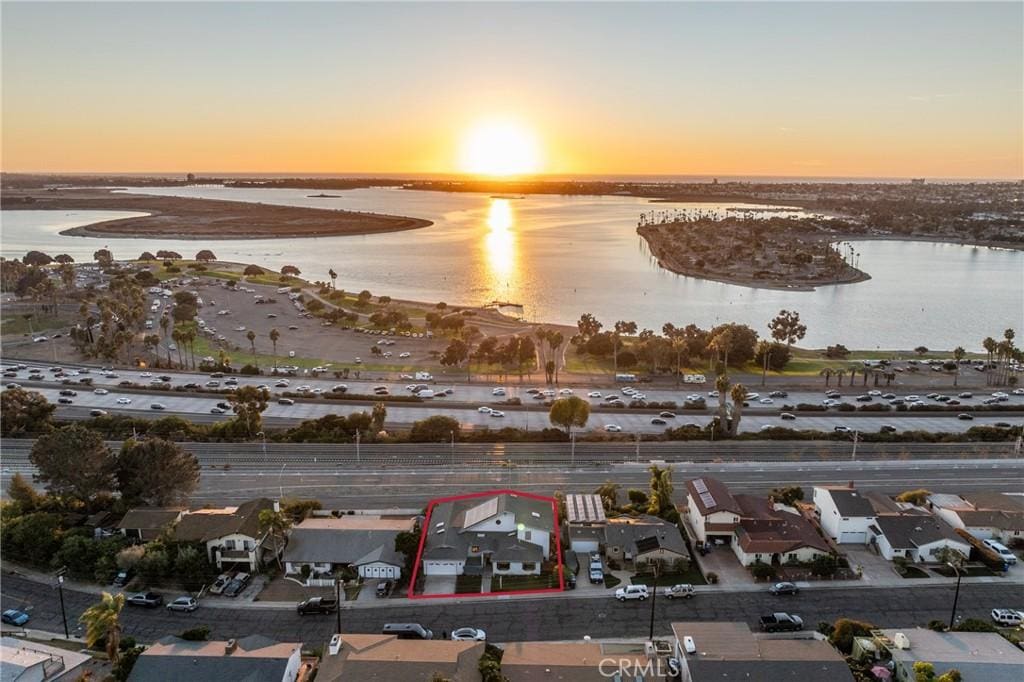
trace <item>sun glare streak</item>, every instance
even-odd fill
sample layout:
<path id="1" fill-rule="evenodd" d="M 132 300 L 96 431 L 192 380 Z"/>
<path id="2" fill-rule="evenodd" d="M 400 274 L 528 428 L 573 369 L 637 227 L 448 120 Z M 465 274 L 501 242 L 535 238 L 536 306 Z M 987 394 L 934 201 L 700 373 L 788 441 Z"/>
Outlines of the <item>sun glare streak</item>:
<path id="1" fill-rule="evenodd" d="M 481 175 L 494 176 L 507 176 L 531 174 L 538 172 L 541 167 L 541 157 L 540 146 L 534 133 L 519 123 L 509 120 L 486 121 L 476 125 L 463 138 L 461 148 L 460 167 L 464 172 Z"/>
<path id="2" fill-rule="evenodd" d="M 487 218 L 487 226 L 490 228 L 484 238 L 484 245 L 492 290 L 497 297 L 507 297 L 513 288 L 517 267 L 517 252 L 516 235 L 513 228 L 515 221 L 510 200 L 505 199 L 492 199 Z"/>

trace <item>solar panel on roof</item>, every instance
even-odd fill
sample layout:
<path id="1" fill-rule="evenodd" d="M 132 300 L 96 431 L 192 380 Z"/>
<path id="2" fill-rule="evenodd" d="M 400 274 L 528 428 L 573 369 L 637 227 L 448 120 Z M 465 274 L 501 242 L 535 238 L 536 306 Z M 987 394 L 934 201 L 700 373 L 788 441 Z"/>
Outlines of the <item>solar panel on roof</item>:
<path id="1" fill-rule="evenodd" d="M 708 489 L 705 482 L 700 478 L 695 480 L 693 484 L 695 489 L 699 493 L 707 493 Z"/>
<path id="2" fill-rule="evenodd" d="M 704 492 L 700 494 L 700 496 L 702 502 L 706 508 L 710 508 L 715 506 L 716 502 L 713 496 L 710 492 Z"/>

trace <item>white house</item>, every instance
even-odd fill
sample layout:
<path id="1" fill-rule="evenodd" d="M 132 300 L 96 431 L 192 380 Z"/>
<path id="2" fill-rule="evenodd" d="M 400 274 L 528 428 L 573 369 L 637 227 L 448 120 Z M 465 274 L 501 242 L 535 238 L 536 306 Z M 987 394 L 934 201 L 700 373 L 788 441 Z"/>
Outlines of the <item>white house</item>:
<path id="1" fill-rule="evenodd" d="M 300 574 L 307 565 L 311 575 L 333 575 L 337 568 L 351 567 L 363 578 L 398 579 L 401 575 L 404 559 L 395 549 L 395 538 L 400 532 L 412 532 L 416 523 L 414 517 L 382 517 L 378 515 L 354 515 L 337 518 L 309 518 L 293 526 L 283 558 L 286 574 Z"/>
<path id="2" fill-rule="evenodd" d="M 751 495 L 736 495 L 735 500 L 741 511 L 742 517 L 734 532 L 732 548 L 740 563 L 745 566 L 761 563 L 778 565 L 790 562 L 810 562 L 820 556 L 831 554 L 831 549 L 826 540 L 822 538 L 814 524 L 793 508 L 782 505 L 773 505 L 766 497 Z"/>
<path id="3" fill-rule="evenodd" d="M 889 560 L 902 557 L 914 562 L 936 562 L 941 560 L 940 551 L 947 548 L 960 552 L 965 557 L 970 555 L 970 545 L 946 523 L 937 517 L 915 514 L 909 515 L 879 515 L 874 524 L 870 527 L 871 541 L 877 545 L 880 555 Z"/>
<path id="4" fill-rule="evenodd" d="M 540 574 L 542 562 L 549 558 L 554 527 L 554 509 L 550 502 L 511 493 L 503 493 L 494 496 L 445 501 L 437 504 L 432 509 L 424 531 L 423 571 L 425 575 L 482 574 L 488 567 L 496 574 Z"/>
<path id="5" fill-rule="evenodd" d="M 602 499 L 599 495 L 589 494 L 568 494 L 566 498 L 566 522 L 571 549 L 577 553 L 585 554 L 598 551 L 605 538 L 605 528 L 607 521 Z"/>
<path id="6" fill-rule="evenodd" d="M 1009 544 L 1015 540 L 1024 537 L 1024 496 L 994 492 L 972 492 L 961 495 L 949 494 L 934 494 L 928 497 L 928 506 L 934 514 L 955 528 L 961 529 L 982 540 L 995 539 L 1004 544 Z"/>
<path id="7" fill-rule="evenodd" d="M 869 528 L 875 522 L 876 514 L 870 501 L 851 486 L 816 486 L 813 490 L 813 501 L 820 526 L 832 541 L 841 544 L 866 544 L 870 536 Z"/>
<path id="8" fill-rule="evenodd" d="M 732 542 L 733 534 L 741 518 L 741 509 L 725 484 L 713 477 L 703 477 L 687 481 L 687 496 L 686 517 L 699 542 L 704 543 L 717 541 L 727 543 Z"/>
<path id="9" fill-rule="evenodd" d="M 204 543 L 209 560 L 220 568 L 233 565 L 240 566 L 250 573 L 258 570 L 261 565 L 274 558 L 274 551 L 281 551 L 286 543 L 284 538 L 273 538 L 260 530 L 259 513 L 266 509 L 279 510 L 278 504 L 264 497 L 246 502 L 240 506 L 198 510 L 184 514 L 174 528 L 173 536 L 176 541 Z"/>

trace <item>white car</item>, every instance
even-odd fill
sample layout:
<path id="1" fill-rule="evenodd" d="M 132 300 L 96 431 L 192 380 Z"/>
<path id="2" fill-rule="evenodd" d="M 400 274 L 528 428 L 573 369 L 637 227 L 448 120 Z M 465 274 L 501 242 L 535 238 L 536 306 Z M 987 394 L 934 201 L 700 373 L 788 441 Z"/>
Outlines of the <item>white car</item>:
<path id="1" fill-rule="evenodd" d="M 592 391 L 588 393 L 588 397 L 593 398 L 598 398 L 598 399 L 602 398 L 602 393 L 598 391 Z"/>
<path id="2" fill-rule="evenodd" d="M 573 390 L 568 388 L 564 388 L 558 391 L 559 395 L 568 396 L 573 394 Z"/>
<path id="3" fill-rule="evenodd" d="M 481 642 L 486 641 L 486 634 L 484 630 L 470 627 L 465 627 L 454 630 L 451 634 L 451 641 L 477 641 Z"/>
<path id="4" fill-rule="evenodd" d="M 719 393 L 716 389 L 715 391 L 710 391 L 708 392 L 708 396 L 712 398 L 717 398 L 719 397 Z"/>
<path id="5" fill-rule="evenodd" d="M 876 389 L 868 391 L 868 395 L 872 396 L 873 397 L 878 397 L 882 395 L 882 391 Z"/>
<path id="6" fill-rule="evenodd" d="M 608 432 L 617 433 L 622 431 L 621 426 L 614 424 L 608 424 L 604 426 L 604 431 Z"/>
<path id="7" fill-rule="evenodd" d="M 497 387 L 499 388 L 494 388 L 492 391 L 492 395 L 495 396 L 505 396 L 506 394 L 506 390 L 505 388 Z"/>
<path id="8" fill-rule="evenodd" d="M 240 332 L 246 331 L 246 327 L 244 325 L 240 325 L 234 328 L 235 331 Z"/>
<path id="9" fill-rule="evenodd" d="M 1004 609 L 996 608 L 991 611 L 991 617 L 994 622 L 1002 626 L 1013 627 L 1021 625 L 1024 621 L 1024 612 L 1011 609 Z"/>
<path id="10" fill-rule="evenodd" d="M 400 353 L 399 358 L 404 359 L 411 357 L 411 353 L 409 352 L 402 352 L 404 353 Z"/>
<path id="11" fill-rule="evenodd" d="M 146 378 L 150 378 L 154 375 L 150 372 L 141 372 L 140 377 Z"/>
<path id="12" fill-rule="evenodd" d="M 481 406 L 479 407 L 478 408 L 478 412 L 481 413 L 485 414 L 489 414 L 492 412 L 492 408 L 485 406 Z"/>
<path id="13" fill-rule="evenodd" d="M 132 404 L 130 403 L 132 402 L 131 398 L 126 397 L 122 397 L 117 399 L 117 404 L 124 405 Z"/>
<path id="14" fill-rule="evenodd" d="M 649 595 L 649 591 L 647 585 L 630 585 L 617 589 L 615 593 L 615 598 L 620 601 L 633 600 L 637 600 L 644 601 Z"/>
<path id="15" fill-rule="evenodd" d="M 1014 395 L 1021 396 L 1024 396 L 1024 388 L 1017 388 L 1012 391 L 1013 396 Z"/>
<path id="16" fill-rule="evenodd" d="M 93 391 L 95 395 L 106 395 L 110 392 L 106 389 L 102 388 L 98 388 Z"/>
<path id="17" fill-rule="evenodd" d="M 44 336 L 41 336 L 33 338 L 33 342 L 38 343 L 40 343 L 48 341 L 48 337 Z"/>
<path id="18" fill-rule="evenodd" d="M 505 415 L 505 413 L 501 411 L 492 409 L 490 412 L 490 416 L 496 418 L 503 418 Z"/>
<path id="19" fill-rule="evenodd" d="M 774 400 L 771 398 L 766 398 L 759 399 L 759 403 L 762 404 L 769 405 L 774 403 Z"/>
<path id="20" fill-rule="evenodd" d="M 275 383 L 275 387 L 280 388 L 288 388 L 289 384 L 288 380 L 281 379 L 283 380 L 280 380 Z"/>

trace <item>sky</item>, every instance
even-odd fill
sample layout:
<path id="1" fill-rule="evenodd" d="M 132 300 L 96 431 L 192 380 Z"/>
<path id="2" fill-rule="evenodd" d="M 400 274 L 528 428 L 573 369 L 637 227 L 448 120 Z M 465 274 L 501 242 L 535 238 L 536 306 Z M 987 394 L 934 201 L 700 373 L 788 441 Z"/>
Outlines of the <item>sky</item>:
<path id="1" fill-rule="evenodd" d="M 464 171 L 465 137 L 490 120 L 513 126 L 522 135 L 504 140 L 506 148 L 526 135 L 537 150 L 535 171 L 554 174 L 651 174 L 999 178 L 1024 178 L 1024 3 L 540 3 L 30 3 L 2 2 L 2 33 L 2 167 L 4 171 L 336 173 L 443 173 Z"/>

